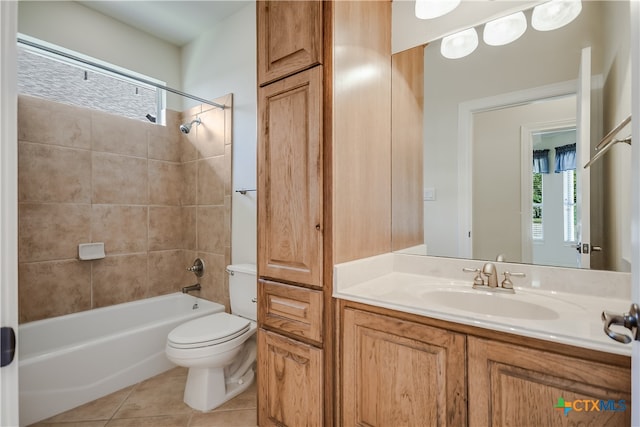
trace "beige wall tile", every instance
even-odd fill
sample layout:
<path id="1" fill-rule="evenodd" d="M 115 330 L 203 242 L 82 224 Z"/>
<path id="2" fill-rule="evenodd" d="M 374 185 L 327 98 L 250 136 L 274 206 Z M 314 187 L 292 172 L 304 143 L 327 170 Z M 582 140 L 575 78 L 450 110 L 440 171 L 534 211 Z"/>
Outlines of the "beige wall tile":
<path id="1" fill-rule="evenodd" d="M 204 158 L 223 155 L 225 142 L 224 137 L 224 110 L 215 108 L 202 113 L 199 117 L 203 123 L 197 127 L 197 140 L 196 147 L 198 148 L 199 158 Z"/>
<path id="2" fill-rule="evenodd" d="M 151 160 L 148 163 L 149 189 L 149 203 L 155 205 L 165 205 L 180 206 L 184 186 L 183 171 L 182 165 L 178 163 L 173 163 L 161 161 Z"/>
<path id="3" fill-rule="evenodd" d="M 233 191 L 232 186 L 232 145 L 230 144 L 225 145 L 224 164 L 224 181 L 225 195 L 231 195 Z"/>
<path id="4" fill-rule="evenodd" d="M 196 207 L 184 207 L 183 210 L 184 232 L 184 247 L 188 250 L 197 250 L 197 237 L 196 232 L 197 228 L 196 223 Z"/>
<path id="5" fill-rule="evenodd" d="M 18 256 L 20 262 L 27 262 L 66 259 L 76 259 L 78 254 L 78 244 L 90 242 L 91 205 L 85 204 L 53 204 L 19 203 L 19 218 L 18 231 L 19 239 Z"/>
<path id="6" fill-rule="evenodd" d="M 91 145 L 91 127 L 90 110 L 49 101 L 33 97 L 20 95 L 18 102 L 18 140 L 78 148 L 89 149 Z"/>
<path id="7" fill-rule="evenodd" d="M 182 140 L 179 128 L 181 121 L 181 113 L 169 110 L 168 109 L 166 119 L 166 126 L 160 125 L 154 125 L 149 127 L 148 134 L 148 156 L 150 159 L 161 160 L 176 162 L 180 162 L 182 153 Z"/>
<path id="8" fill-rule="evenodd" d="M 224 235 L 225 247 L 231 247 L 231 230 L 232 216 L 231 218 L 232 213 L 231 209 L 232 203 L 232 196 L 225 196 L 224 201 L 224 226 L 223 231 Z"/>
<path id="9" fill-rule="evenodd" d="M 147 134 L 150 127 L 155 125 L 137 120 L 98 111 L 92 111 L 92 150 L 141 157 L 147 157 Z"/>
<path id="10" fill-rule="evenodd" d="M 213 206 L 209 207 L 197 207 L 197 236 L 198 250 L 201 251 L 219 254 L 224 254 L 225 241 L 224 224 L 224 206 Z"/>
<path id="11" fill-rule="evenodd" d="M 185 251 L 181 250 L 171 250 L 165 251 L 150 252 L 148 260 L 149 270 L 149 283 L 148 290 L 149 296 L 155 296 L 180 291 L 182 287 L 196 283 L 196 278 L 194 274 L 185 269 L 192 265 L 194 257 L 185 258 Z"/>
<path id="12" fill-rule="evenodd" d="M 197 143 L 197 133 L 195 130 L 187 134 L 181 134 L 181 161 L 184 162 L 196 160 L 198 158 Z M 187 122 L 192 120 L 188 118 L 184 118 L 182 122 Z"/>
<path id="13" fill-rule="evenodd" d="M 92 165 L 93 203 L 104 204 L 148 204 L 148 185 L 147 160 L 138 158 L 94 152 L 92 156 Z"/>
<path id="14" fill-rule="evenodd" d="M 74 260 L 28 263 L 19 263 L 19 317 L 21 323 L 63 315 L 91 309 L 91 267 L 89 262 L 82 262 Z"/>
<path id="15" fill-rule="evenodd" d="M 198 174 L 197 191 L 197 205 L 222 205 L 224 202 L 225 169 L 224 160 L 224 156 L 218 156 L 199 160 L 197 170 Z"/>
<path id="16" fill-rule="evenodd" d="M 20 142 L 18 156 L 18 200 L 24 202 L 42 202 L 91 203 L 91 151 L 24 142 Z"/>
<path id="17" fill-rule="evenodd" d="M 184 186 L 183 188 L 181 202 L 183 206 L 195 205 L 197 198 L 197 161 L 190 161 L 182 164 L 183 170 Z"/>
<path id="18" fill-rule="evenodd" d="M 205 262 L 205 273 L 200 280 L 202 287 L 199 297 L 225 305 L 227 311 L 230 311 L 230 307 L 228 285 L 225 281 L 226 271 L 225 256 L 202 252 L 198 252 L 198 256 Z"/>
<path id="19" fill-rule="evenodd" d="M 147 252 L 148 228 L 148 206 L 140 206 L 101 205 L 93 205 L 92 210 L 91 233 L 93 242 L 105 242 L 105 251 L 107 255 L 138 252 Z"/>
<path id="20" fill-rule="evenodd" d="M 149 250 L 152 251 L 184 248 L 184 238 L 183 234 L 184 224 L 182 211 L 182 207 L 149 207 Z"/>
<path id="21" fill-rule="evenodd" d="M 108 306 L 140 299 L 146 297 L 147 285 L 147 254 L 134 254 L 132 255 L 109 256 L 100 260 L 93 261 L 92 281 L 93 299 L 93 308 Z"/>

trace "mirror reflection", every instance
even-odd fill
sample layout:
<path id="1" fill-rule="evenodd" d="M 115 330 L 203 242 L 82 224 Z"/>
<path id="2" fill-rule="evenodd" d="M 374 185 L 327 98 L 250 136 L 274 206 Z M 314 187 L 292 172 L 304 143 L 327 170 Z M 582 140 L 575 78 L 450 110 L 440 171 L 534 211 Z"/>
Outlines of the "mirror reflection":
<path id="1" fill-rule="evenodd" d="M 620 143 L 589 168 L 584 168 L 600 139 L 630 114 L 629 2 L 582 1 L 582 11 L 571 23 L 550 32 L 531 29 L 532 8 L 523 10 L 528 26 L 517 40 L 502 46 L 489 46 L 481 40 L 485 24 L 474 25 L 480 40 L 476 49 L 461 59 L 444 58 L 439 39 L 394 54 L 394 97 L 402 99 L 393 106 L 394 208 L 394 249 L 429 255 L 518 262 L 569 267 L 630 271 L 630 160 L 631 146 Z M 400 1 L 401 8 L 394 4 L 393 42 L 406 38 L 400 31 L 416 24 L 398 25 L 404 20 L 417 20 Z M 549 173 L 534 168 L 534 152 L 548 150 Z M 556 171 L 555 160 L 564 158 L 560 151 L 568 145 L 575 162 Z M 410 166 L 410 157 L 423 157 L 421 168 Z M 412 131 L 422 143 L 407 143 Z M 617 136 L 624 139 L 630 131 L 627 125 Z M 423 120 L 406 119 L 418 111 Z M 421 218 L 412 225 L 411 215 Z M 446 28 L 466 29 L 450 25 Z"/>

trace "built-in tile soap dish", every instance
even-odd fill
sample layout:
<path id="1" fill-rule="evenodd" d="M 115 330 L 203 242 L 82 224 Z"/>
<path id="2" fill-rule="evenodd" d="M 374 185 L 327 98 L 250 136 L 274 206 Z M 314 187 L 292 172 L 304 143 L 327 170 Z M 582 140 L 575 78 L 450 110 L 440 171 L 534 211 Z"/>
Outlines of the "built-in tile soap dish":
<path id="1" fill-rule="evenodd" d="M 95 243 L 87 243 L 78 245 L 78 254 L 80 260 L 92 260 L 105 258 L 104 242 L 97 242 Z"/>

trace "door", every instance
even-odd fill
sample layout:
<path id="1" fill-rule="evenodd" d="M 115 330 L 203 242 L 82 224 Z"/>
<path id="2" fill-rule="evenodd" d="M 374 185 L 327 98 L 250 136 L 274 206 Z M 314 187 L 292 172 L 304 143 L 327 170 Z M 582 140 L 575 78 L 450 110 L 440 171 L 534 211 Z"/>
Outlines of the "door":
<path id="1" fill-rule="evenodd" d="M 17 334 L 18 319 L 17 312 L 17 166 L 17 110 L 16 55 L 17 2 L 2 2 L 0 4 L 0 61 L 2 65 L 0 69 L 0 235 L 0 326 L 12 329 Z M 0 369 L 0 426 L 18 426 L 18 364 L 16 358 L 9 357 L 10 363 Z M 3 339 L 2 348 L 3 354 L 7 350 L 8 342 Z"/>
<path id="2" fill-rule="evenodd" d="M 591 152 L 590 147 L 591 87 L 591 47 L 587 47 L 582 50 L 578 81 L 577 96 L 577 130 L 576 153 L 577 203 L 578 253 L 578 267 L 589 270 L 591 253 L 590 236 L 590 168 L 583 167 L 590 159 Z"/>
<path id="3" fill-rule="evenodd" d="M 270 84 L 259 89 L 258 193 L 258 276 L 288 282 L 299 283 L 317 287 L 322 287 L 322 250 L 323 246 L 322 229 L 323 198 L 322 193 L 322 67 L 318 66 Z"/>

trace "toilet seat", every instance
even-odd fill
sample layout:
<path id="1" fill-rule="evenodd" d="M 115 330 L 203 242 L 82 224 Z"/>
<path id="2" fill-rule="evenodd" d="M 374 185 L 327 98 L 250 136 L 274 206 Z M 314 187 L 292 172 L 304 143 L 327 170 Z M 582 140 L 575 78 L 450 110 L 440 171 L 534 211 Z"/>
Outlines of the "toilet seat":
<path id="1" fill-rule="evenodd" d="M 231 340 L 246 333 L 251 328 L 251 321 L 247 319 L 224 312 L 221 312 L 192 320 L 177 327 L 168 334 L 167 344 L 171 347 L 178 349 L 200 348 L 220 344 Z"/>

